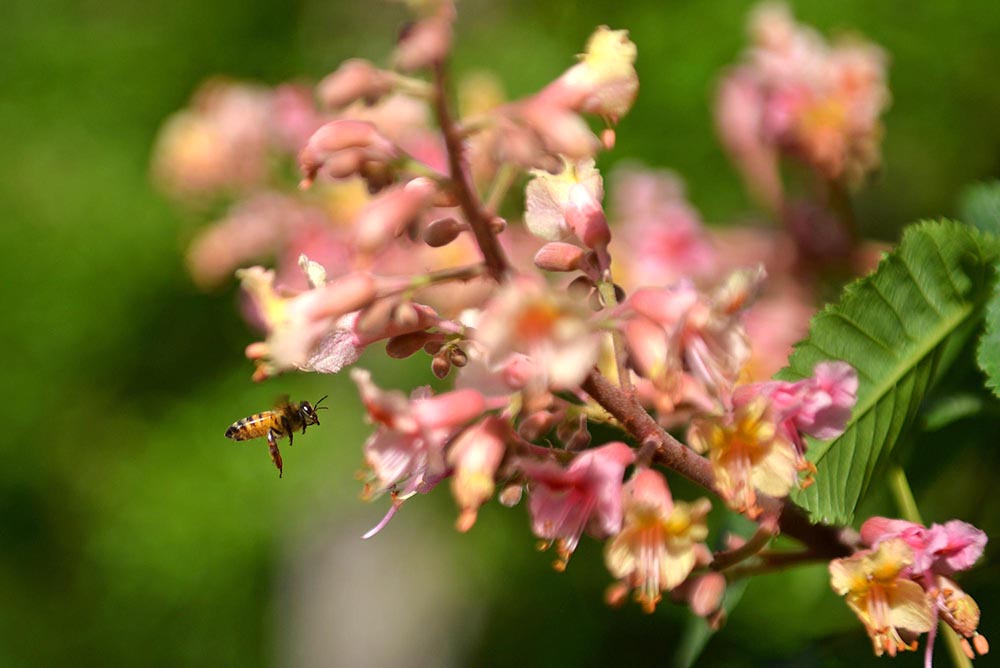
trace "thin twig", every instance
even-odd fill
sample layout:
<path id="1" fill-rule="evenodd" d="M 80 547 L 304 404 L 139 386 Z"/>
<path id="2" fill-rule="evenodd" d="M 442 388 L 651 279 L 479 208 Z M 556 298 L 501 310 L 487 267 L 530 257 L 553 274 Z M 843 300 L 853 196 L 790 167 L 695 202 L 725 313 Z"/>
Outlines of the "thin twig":
<path id="1" fill-rule="evenodd" d="M 720 571 L 731 567 L 749 558 L 757 555 L 771 540 L 777 534 L 777 518 L 771 515 L 765 515 L 761 521 L 759 526 L 751 538 L 739 547 L 729 550 L 716 552 L 710 567 L 714 570 Z"/>
<path id="2" fill-rule="evenodd" d="M 481 204 L 468 172 L 463 139 L 457 129 L 448 104 L 445 68 L 443 64 L 438 64 L 434 70 L 434 104 L 435 112 L 445 143 L 449 163 L 450 179 L 460 206 L 472 230 L 483 257 L 489 275 L 495 280 L 501 282 L 510 265 L 491 227 L 491 214 L 486 211 Z"/>
<path id="3" fill-rule="evenodd" d="M 641 444 L 652 440 L 660 444 L 653 461 L 678 473 L 708 490 L 717 493 L 714 486 L 714 477 L 710 462 L 687 447 L 661 428 L 637 401 L 610 382 L 596 371 L 592 371 L 580 387 L 603 407 Z M 803 511 L 788 500 L 759 494 L 758 503 L 765 514 L 777 516 L 780 532 L 796 539 L 809 547 L 811 551 L 828 559 L 849 555 L 852 551 L 851 547 L 841 540 L 838 528 L 821 524 L 812 524 Z"/>

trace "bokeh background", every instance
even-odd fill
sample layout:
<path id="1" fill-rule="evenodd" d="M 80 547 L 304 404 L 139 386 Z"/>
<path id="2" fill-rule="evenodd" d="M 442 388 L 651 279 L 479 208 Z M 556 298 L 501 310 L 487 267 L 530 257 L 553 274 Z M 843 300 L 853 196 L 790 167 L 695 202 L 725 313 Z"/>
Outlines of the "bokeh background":
<path id="1" fill-rule="evenodd" d="M 234 288 L 206 296 L 185 275 L 181 253 L 194 228 L 151 187 L 147 169 L 151 144 L 162 118 L 184 105 L 201 80 L 217 74 L 274 84 L 289 79 L 316 80 L 349 56 L 383 59 L 405 14 L 400 6 L 335 0 L 7 0 L 0 23 L 0 222 L 4 231 L 0 279 L 3 407 L 0 443 L 0 666 L 222 666 L 671 665 L 683 641 L 685 613 L 666 604 L 649 617 L 633 606 L 615 612 L 600 601 L 607 578 L 597 543 L 586 540 L 563 575 L 551 571 L 551 556 L 536 552 L 524 509 L 487 507 L 470 535 L 456 535 L 446 492 L 413 501 L 373 542 L 358 540 L 385 508 L 358 502 L 355 475 L 366 430 L 358 402 L 346 377 L 284 377 L 254 386 L 241 349 L 254 338 L 237 313 Z M 543 2 L 467 0 L 461 4 L 456 69 L 493 68 L 514 96 L 535 90 L 566 68 L 596 24 L 629 29 L 639 49 L 640 96 L 603 167 L 625 157 L 676 169 L 687 179 L 690 197 L 712 224 L 743 219 L 754 211 L 713 135 L 709 108 L 714 80 L 742 49 L 747 3 L 729 0 Z M 885 47 L 892 56 L 884 170 L 856 201 L 865 234 L 890 241 L 909 220 L 954 214 L 959 193 L 969 181 L 1000 177 L 1000 2 L 929 3 L 814 0 L 791 3 L 798 18 L 825 31 L 857 30 Z M 875 662 L 861 628 L 831 592 L 821 566 L 752 583 L 723 632 L 711 640 L 699 665 L 861 666 Z M 918 501 L 928 521 L 960 516 L 998 535 L 996 416 L 965 419 L 910 444 L 910 466 Z M 286 451 L 286 477 L 279 481 L 262 447 L 236 445 L 221 436 L 231 420 L 264 408 L 281 392 L 308 399 L 331 394 L 324 422 Z M 993 546 L 983 565 L 962 580 L 983 607 L 985 635 L 1000 643 L 1000 584 Z M 380 381 L 412 386 L 422 368 L 388 364 L 375 353 L 364 360 Z M 919 665 L 921 656 L 907 656 L 892 665 Z"/>

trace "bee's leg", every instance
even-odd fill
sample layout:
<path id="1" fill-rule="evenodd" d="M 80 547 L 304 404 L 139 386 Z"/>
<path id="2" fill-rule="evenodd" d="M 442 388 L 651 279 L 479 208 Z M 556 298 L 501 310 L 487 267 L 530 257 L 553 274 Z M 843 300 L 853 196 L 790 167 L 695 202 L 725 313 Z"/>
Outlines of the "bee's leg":
<path id="1" fill-rule="evenodd" d="M 269 447 L 270 456 L 273 462 L 279 471 L 279 478 L 281 478 L 283 474 L 283 463 L 277 442 L 277 438 L 274 430 L 269 430 L 267 436 Z"/>
<path id="2" fill-rule="evenodd" d="M 283 431 L 288 435 L 289 439 L 289 446 L 293 445 L 293 434 L 294 432 L 288 419 L 284 417 L 281 418 L 282 421 Z"/>

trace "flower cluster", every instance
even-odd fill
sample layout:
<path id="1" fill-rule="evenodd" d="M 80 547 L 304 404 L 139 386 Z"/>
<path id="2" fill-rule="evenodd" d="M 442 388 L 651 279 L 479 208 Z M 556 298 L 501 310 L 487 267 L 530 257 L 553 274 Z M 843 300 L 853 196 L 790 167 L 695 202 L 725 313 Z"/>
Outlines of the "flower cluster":
<path id="1" fill-rule="evenodd" d="M 535 94 L 508 101 L 488 76 L 458 83 L 461 116 L 452 107 L 448 65 L 456 10 L 449 0 L 413 3 L 417 16 L 398 42 L 387 67 L 352 59 L 320 81 L 311 95 L 301 88 L 212 83 L 163 128 L 154 160 L 154 173 L 165 190 L 193 205 L 222 201 L 229 211 L 193 239 L 188 257 L 192 276 L 203 287 L 219 286 L 234 269 L 243 289 L 245 317 L 266 333 L 245 349 L 259 382 L 292 371 L 335 374 L 358 362 L 365 350 L 383 341 L 389 358 L 425 356 L 433 376 L 453 381 L 454 389 L 435 394 L 426 386 L 409 394 L 376 386 L 367 370 L 350 370 L 374 432 L 364 445 L 364 499 L 390 498 L 388 513 L 365 538 L 381 532 L 405 502 L 447 481 L 458 508 L 457 529 L 468 532 L 493 496 L 509 507 L 525 496 L 532 529 L 543 548 L 554 547 L 556 568 L 562 571 L 585 534 L 605 542 L 604 561 L 613 580 L 607 600 L 623 602 L 631 591 L 645 610 L 652 611 L 666 592 L 717 623 L 729 565 L 758 553 L 778 530 L 784 497 L 813 480 L 806 439 L 834 439 L 846 429 L 858 394 L 858 376 L 849 364 L 830 359 L 796 382 L 765 380 L 783 364 L 813 309 L 817 277 L 796 263 L 798 237 L 763 229 L 709 230 L 689 203 L 677 176 L 632 166 L 614 175 L 615 206 L 606 210 L 598 154 L 615 146 L 615 126 L 637 100 L 636 47 L 624 30 L 595 29 L 578 61 Z M 789 151 L 836 179 L 871 167 L 885 93 L 877 50 L 832 48 L 772 7 L 754 18 L 757 45 L 726 86 L 750 96 L 755 125 L 722 123 L 739 165 Z M 837 562 L 834 584 L 859 611 L 884 590 L 858 589 L 875 570 L 902 602 L 926 596 L 976 644 L 969 602 L 934 564 L 914 570 L 924 556 L 905 541 L 870 542 L 874 552 Z M 762 527 L 749 541 L 730 536 L 731 550 L 710 551 L 709 499 L 675 500 L 667 478 L 675 472 L 695 481 Z M 903 647 L 895 628 L 925 632 L 931 613 L 887 627 L 881 608 L 867 613 L 878 633 L 876 650 Z M 500 217 L 506 194 L 523 183 L 525 215 Z M 955 570 L 965 559 L 948 544 L 933 554 Z M 598 437 L 595 423 L 622 432 L 616 441 Z M 668 432 L 687 433 L 687 446 Z"/>
<path id="2" fill-rule="evenodd" d="M 789 156 L 816 170 L 825 179 L 855 183 L 880 163 L 879 146 L 882 130 L 879 118 L 891 99 L 886 85 L 886 57 L 880 48 L 859 38 L 849 38 L 830 45 L 814 30 L 796 23 L 785 5 L 765 4 L 756 10 L 750 24 L 751 45 L 742 62 L 723 79 L 718 90 L 716 116 L 720 137 L 753 191 L 774 207 L 782 200 L 778 156 Z"/>
<path id="3" fill-rule="evenodd" d="M 935 630 L 940 619 L 960 635 L 963 650 L 970 659 L 989 652 L 987 639 L 978 633 L 980 611 L 976 602 L 951 579 L 956 573 L 971 568 L 982 554 L 987 540 L 985 533 L 967 523 L 956 520 L 928 527 L 902 520 L 874 517 L 861 526 L 861 539 L 867 547 L 850 557 L 834 560 L 829 566 L 832 588 L 841 595 L 865 626 L 877 655 L 917 650 L 917 635 L 928 632 L 927 665 L 932 655 Z"/>

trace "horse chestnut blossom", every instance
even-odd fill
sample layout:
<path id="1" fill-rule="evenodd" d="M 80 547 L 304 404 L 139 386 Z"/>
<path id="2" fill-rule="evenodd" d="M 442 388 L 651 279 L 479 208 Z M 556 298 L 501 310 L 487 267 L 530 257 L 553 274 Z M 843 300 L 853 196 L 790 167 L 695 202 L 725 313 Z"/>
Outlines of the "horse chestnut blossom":
<path id="1" fill-rule="evenodd" d="M 749 184 L 787 228 L 706 226 L 674 173 L 632 166 L 614 171 L 607 184 L 615 200 L 606 207 L 602 152 L 615 146 L 615 126 L 638 101 L 637 46 L 626 31 L 600 26 L 590 35 L 581 57 L 533 93 L 507 101 L 491 75 L 481 74 L 459 96 L 467 113 L 456 113 L 449 63 L 458 32 L 452 0 L 406 2 L 415 14 L 383 66 L 352 58 L 321 80 L 312 96 L 299 84 L 270 87 L 214 81 L 196 94 L 191 106 L 164 123 L 151 165 L 156 182 L 168 195 L 195 211 L 211 203 L 223 216 L 193 235 L 187 264 L 198 287 L 218 290 L 235 270 L 246 318 L 265 333 L 245 349 L 258 382 L 292 372 L 336 374 L 349 368 L 373 432 L 359 451 L 364 462 L 363 499 L 390 498 L 388 511 L 365 538 L 377 536 L 410 498 L 449 488 L 458 509 L 458 531 L 484 530 L 479 511 L 494 499 L 513 507 L 525 496 L 530 533 L 556 552 L 555 568 L 562 572 L 582 540 L 602 541 L 610 604 L 632 597 L 649 613 L 668 595 L 717 627 L 725 617 L 724 592 L 737 579 L 809 561 L 829 562 L 832 586 L 865 624 L 877 654 L 906 651 L 941 619 L 961 634 L 968 654 L 989 649 L 978 631 L 980 608 L 951 579 L 981 557 L 986 535 L 961 521 L 928 527 L 875 517 L 856 535 L 828 523 L 812 524 L 789 495 L 812 482 L 818 462 L 806 439 L 833 440 L 845 433 L 864 388 L 852 364 L 840 359 L 819 360 L 807 378 L 792 382 L 765 377 L 788 362 L 790 344 L 804 334 L 818 295 L 830 292 L 827 265 L 848 273 L 858 267 L 864 244 L 848 219 L 847 189 L 878 164 L 881 114 L 889 101 L 881 50 L 860 41 L 830 45 L 779 6 L 767 5 L 752 18 L 753 45 L 721 84 L 716 115 L 724 143 Z M 358 362 L 382 351 L 391 359 L 413 358 L 442 384 L 411 392 L 378 387 Z M 784 194 L 779 157 L 792 157 L 819 176 L 828 194 L 799 205 Z M 734 510 L 753 523 L 749 536 L 723 535 L 710 519 Z M 675 498 L 677 475 L 724 501 L 711 515 L 709 498 Z M 799 551 L 766 549 L 776 534 L 802 545 Z M 829 234 L 810 233 L 827 224 L 842 227 Z"/>
<path id="2" fill-rule="evenodd" d="M 708 536 L 705 518 L 712 505 L 705 497 L 691 504 L 679 501 L 674 502 L 663 476 L 655 470 L 639 469 L 624 488 L 624 524 L 622 530 L 605 545 L 605 560 L 612 575 L 622 579 L 622 586 L 636 590 L 635 598 L 648 613 L 652 611 L 661 598 L 661 592 L 673 589 L 685 581 L 696 565 L 698 548 Z M 609 598 L 617 598 L 617 592 L 611 592 Z"/>
<path id="3" fill-rule="evenodd" d="M 626 467 L 634 461 L 635 455 L 632 449 L 622 442 L 615 442 L 578 454 L 569 466 L 564 469 L 556 463 L 524 461 L 519 466 L 529 481 L 529 502 L 534 533 L 549 543 L 556 542 L 558 558 L 555 564 L 556 570 L 564 570 L 585 529 L 599 538 L 606 538 L 620 532 L 622 521 L 623 476 Z"/>
<path id="4" fill-rule="evenodd" d="M 907 576 L 905 572 L 914 562 L 913 550 L 901 539 L 891 539 L 879 545 L 877 549 L 861 551 L 852 557 L 834 560 L 830 565 L 831 585 L 837 593 L 846 597 L 847 604 L 863 623 L 871 639 L 875 655 L 882 656 L 885 652 L 894 657 L 899 651 L 914 651 L 917 647 L 915 636 L 933 629 L 935 623 L 931 605 L 922 587 Z"/>
<path id="5" fill-rule="evenodd" d="M 974 599 L 962 590 L 951 578 L 957 573 L 971 568 L 981 557 L 987 541 L 986 533 L 967 523 L 957 520 L 925 527 L 917 523 L 881 517 L 872 517 L 861 526 L 861 540 L 875 549 L 888 542 L 901 541 L 912 551 L 912 559 L 906 570 L 907 575 L 924 589 L 926 598 L 931 607 L 934 620 L 941 619 L 959 634 L 963 651 L 970 659 L 988 652 L 989 646 L 986 638 L 978 633 L 980 610 Z M 927 655 L 929 664 L 933 649 L 933 633 L 928 642 Z"/>
<path id="6" fill-rule="evenodd" d="M 830 45 L 814 30 L 796 23 L 785 5 L 767 3 L 755 10 L 750 22 L 751 47 L 746 52 L 743 63 L 734 68 L 721 82 L 715 111 L 720 136 L 752 189 L 774 207 L 781 198 L 777 156 L 788 155 L 815 169 L 827 179 L 857 183 L 880 163 L 879 145 L 882 133 L 880 118 L 891 100 L 886 84 L 886 57 L 879 47 L 854 37 Z"/>

